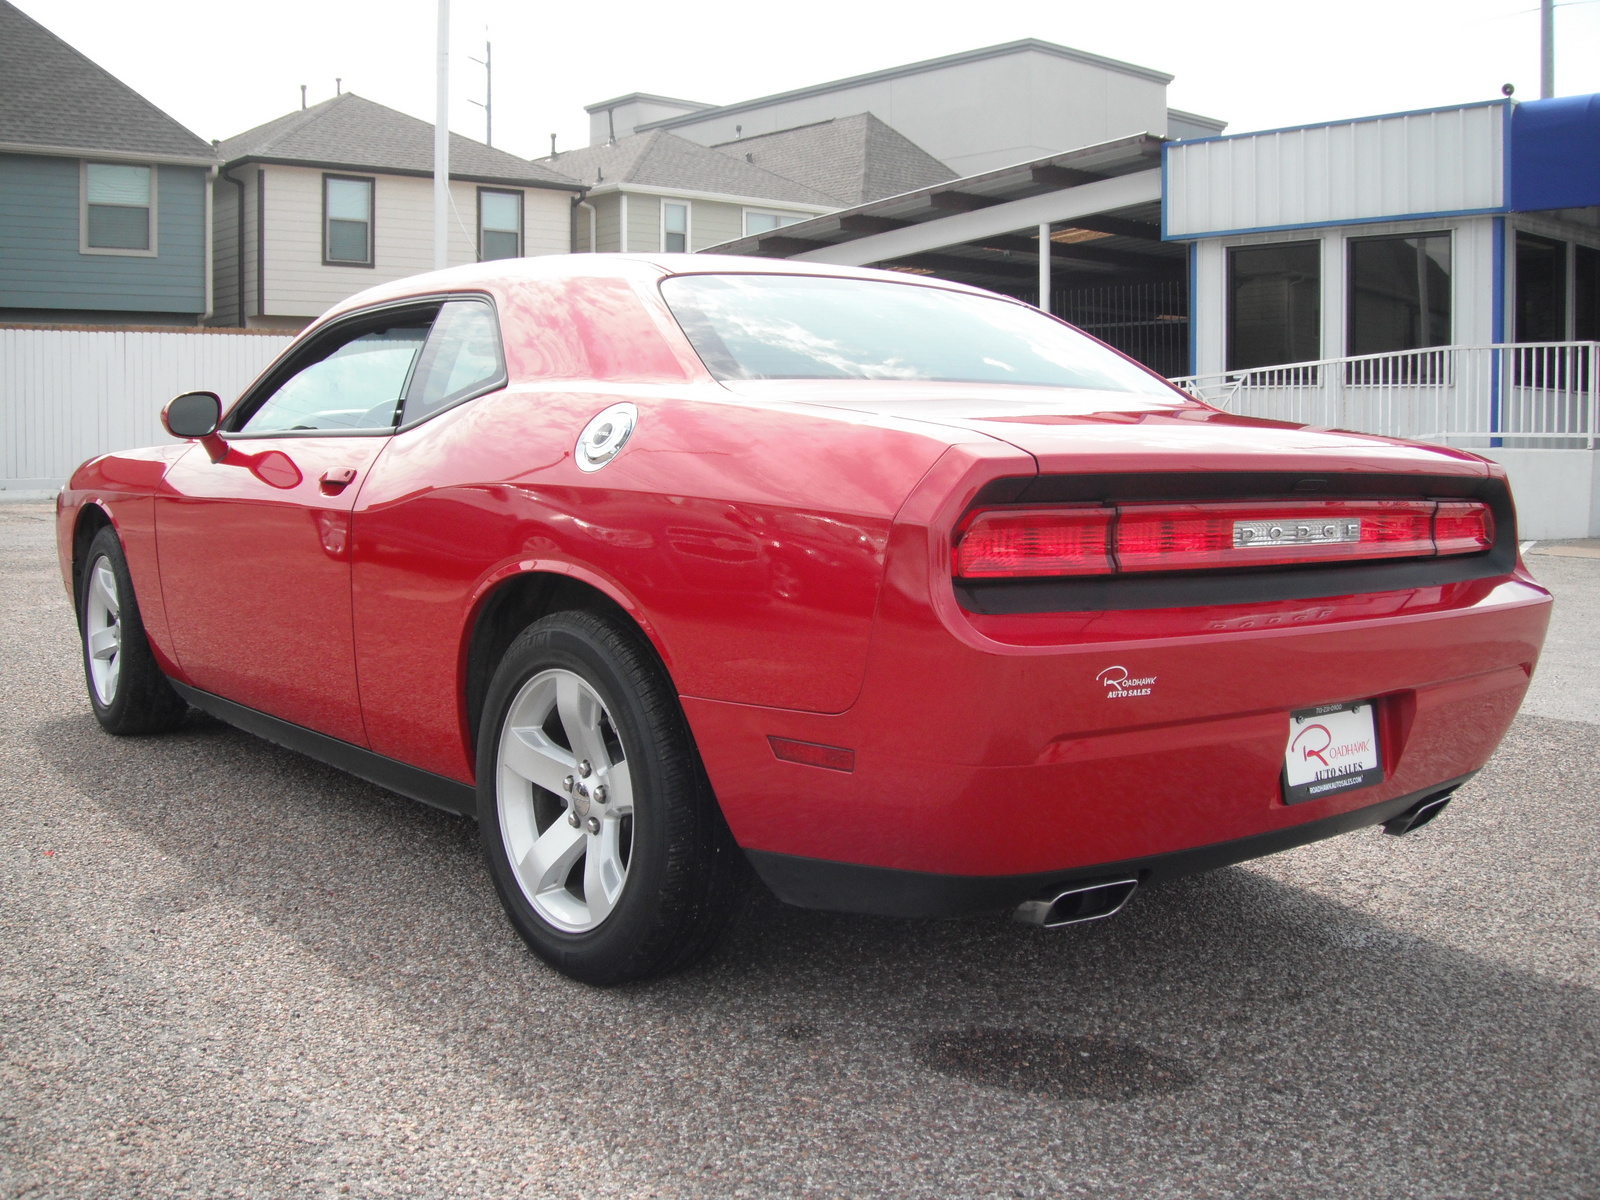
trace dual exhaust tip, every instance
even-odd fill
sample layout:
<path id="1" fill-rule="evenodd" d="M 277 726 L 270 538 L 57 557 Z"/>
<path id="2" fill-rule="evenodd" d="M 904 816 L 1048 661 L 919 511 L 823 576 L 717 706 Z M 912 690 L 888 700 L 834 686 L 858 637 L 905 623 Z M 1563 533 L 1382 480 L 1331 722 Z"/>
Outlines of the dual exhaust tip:
<path id="1" fill-rule="evenodd" d="M 1123 878 L 1086 883 L 1066 889 L 1049 898 L 1024 901 L 1013 913 L 1015 920 L 1045 928 L 1057 928 L 1106 918 L 1116 914 L 1123 908 L 1138 886 L 1137 878 Z M 1383 824 L 1384 832 L 1393 835 L 1402 835 L 1416 830 L 1439 815 L 1452 798 L 1453 789 L 1429 796 Z"/>
<path id="2" fill-rule="evenodd" d="M 1134 877 L 1081 884 L 1063 891 L 1050 898 L 1032 900 L 1021 903 L 1013 914 L 1016 920 L 1046 928 L 1055 928 L 1107 918 L 1121 910 L 1138 886 L 1138 881 Z"/>
<path id="3" fill-rule="evenodd" d="M 1453 789 L 1427 797 L 1401 814 L 1383 823 L 1383 829 L 1386 834 L 1397 836 L 1411 832 L 1426 824 L 1440 814 L 1453 797 Z"/>

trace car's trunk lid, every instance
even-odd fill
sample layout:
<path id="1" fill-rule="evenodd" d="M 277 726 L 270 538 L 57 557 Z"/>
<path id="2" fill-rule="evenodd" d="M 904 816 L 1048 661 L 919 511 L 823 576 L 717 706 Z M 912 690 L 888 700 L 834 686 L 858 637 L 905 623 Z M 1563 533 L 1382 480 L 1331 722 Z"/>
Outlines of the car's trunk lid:
<path id="1" fill-rule="evenodd" d="M 1294 425 L 1233 415 L 1181 397 L 1036 387 L 888 381 L 726 381 L 727 389 L 750 400 L 810 404 L 918 421 L 987 435 L 1033 455 L 1042 475 L 1189 471 L 1226 472 L 1297 471 L 1483 477 L 1489 469 L 1480 458 L 1446 447 L 1414 444 L 1374 435 Z"/>

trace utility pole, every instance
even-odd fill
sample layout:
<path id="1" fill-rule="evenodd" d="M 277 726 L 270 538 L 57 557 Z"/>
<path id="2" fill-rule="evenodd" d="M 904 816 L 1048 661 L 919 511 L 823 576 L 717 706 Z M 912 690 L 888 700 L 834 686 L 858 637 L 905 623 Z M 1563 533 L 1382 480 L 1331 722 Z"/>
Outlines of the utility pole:
<path id="1" fill-rule="evenodd" d="M 1554 0 L 1541 0 L 1541 87 L 1540 94 L 1542 99 L 1553 98 L 1555 89 L 1554 80 Z"/>
<path id="2" fill-rule="evenodd" d="M 492 45 L 486 37 L 485 46 L 485 55 L 484 59 L 470 58 L 485 67 L 485 100 L 481 102 L 474 100 L 468 101 L 484 109 L 486 122 L 486 131 L 485 144 L 492 147 Z"/>
<path id="3" fill-rule="evenodd" d="M 442 269 L 448 266 L 448 235 L 449 137 L 449 0 L 438 0 L 436 103 L 433 204 L 434 208 L 434 269 Z"/>

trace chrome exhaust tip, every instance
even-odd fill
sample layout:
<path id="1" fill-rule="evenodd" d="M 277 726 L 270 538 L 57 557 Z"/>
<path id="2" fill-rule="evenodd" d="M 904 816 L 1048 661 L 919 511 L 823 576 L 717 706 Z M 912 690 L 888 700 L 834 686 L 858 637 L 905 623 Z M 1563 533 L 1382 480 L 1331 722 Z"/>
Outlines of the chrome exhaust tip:
<path id="1" fill-rule="evenodd" d="M 1087 883 L 1061 892 L 1050 898 L 1026 901 L 1018 906 L 1013 915 L 1016 920 L 1046 928 L 1056 928 L 1110 917 L 1121 910 L 1136 889 L 1139 880 L 1132 878 Z"/>
<path id="2" fill-rule="evenodd" d="M 1386 834 L 1397 836 L 1411 832 L 1426 824 L 1440 814 L 1453 797 L 1453 791 L 1448 791 L 1426 798 L 1401 814 L 1382 824 Z"/>

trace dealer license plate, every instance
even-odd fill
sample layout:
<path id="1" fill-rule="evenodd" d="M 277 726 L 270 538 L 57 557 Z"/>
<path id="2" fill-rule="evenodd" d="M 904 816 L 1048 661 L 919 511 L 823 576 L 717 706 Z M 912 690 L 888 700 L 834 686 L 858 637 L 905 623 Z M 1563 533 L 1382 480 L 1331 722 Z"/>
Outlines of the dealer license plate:
<path id="1" fill-rule="evenodd" d="M 1293 804 L 1382 783 L 1383 777 L 1373 701 L 1326 705 L 1292 712 L 1284 772 L 1284 802 Z"/>

